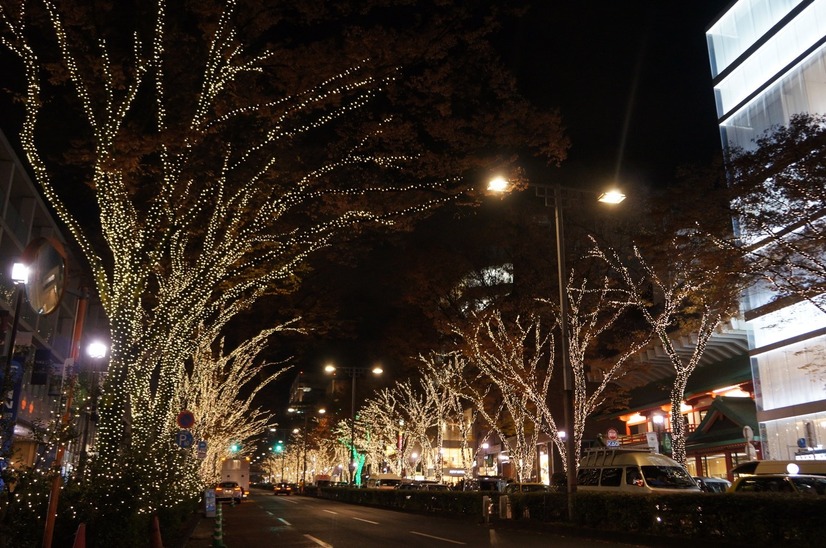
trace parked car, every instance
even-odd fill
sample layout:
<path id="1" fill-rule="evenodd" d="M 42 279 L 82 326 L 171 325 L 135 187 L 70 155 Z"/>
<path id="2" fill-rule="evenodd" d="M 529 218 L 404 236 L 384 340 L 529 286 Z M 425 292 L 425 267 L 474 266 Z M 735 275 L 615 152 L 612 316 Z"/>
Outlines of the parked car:
<path id="1" fill-rule="evenodd" d="M 741 476 L 751 475 L 774 474 L 792 474 L 815 475 L 826 476 L 826 461 L 820 460 L 756 460 L 742 463 L 734 467 L 731 471 L 735 479 Z"/>
<path id="2" fill-rule="evenodd" d="M 441 491 L 446 491 L 451 490 L 450 486 L 445 484 L 430 480 L 419 480 L 407 481 L 403 480 L 400 484 L 396 486 L 396 489 L 405 490 L 418 490 Z"/>
<path id="3" fill-rule="evenodd" d="M 617 491 L 638 494 L 673 492 L 678 493 L 700 492 L 700 488 L 694 480 L 680 464 L 664 455 L 651 453 L 648 448 L 595 448 L 584 451 L 577 477 L 577 490 L 588 491 Z"/>
<path id="4" fill-rule="evenodd" d="M 452 487 L 446 484 L 435 482 L 424 482 L 420 489 L 428 491 L 451 491 Z"/>
<path id="5" fill-rule="evenodd" d="M 367 478 L 366 486 L 367 488 L 386 489 L 393 489 L 402 483 L 402 477 L 392 474 L 381 473 L 372 475 Z"/>
<path id="6" fill-rule="evenodd" d="M 813 475 L 773 474 L 759 474 L 761 475 L 742 476 L 735 480 L 729 491 L 735 493 L 793 493 L 819 495 L 826 495 L 826 477 Z"/>
<path id="7" fill-rule="evenodd" d="M 702 491 L 706 492 L 723 493 L 727 491 L 732 485 L 727 479 L 715 477 L 693 477 Z"/>
<path id="8" fill-rule="evenodd" d="M 239 503 L 243 500 L 244 492 L 238 482 L 230 481 L 222 482 L 216 485 L 215 490 L 215 495 L 216 501 L 227 500 L 234 500 Z"/>
<path id="9" fill-rule="evenodd" d="M 289 484 L 285 482 L 280 482 L 273 485 L 273 491 L 275 495 L 291 495 L 293 492 L 293 487 Z"/>
<path id="10" fill-rule="evenodd" d="M 504 490 L 506 494 L 528 493 L 543 492 L 550 492 L 549 486 L 542 483 L 509 483 Z"/>
<path id="11" fill-rule="evenodd" d="M 464 482 L 464 490 L 469 491 L 498 492 L 500 493 L 504 491 L 509 482 L 508 478 L 497 476 L 480 476 Z"/>

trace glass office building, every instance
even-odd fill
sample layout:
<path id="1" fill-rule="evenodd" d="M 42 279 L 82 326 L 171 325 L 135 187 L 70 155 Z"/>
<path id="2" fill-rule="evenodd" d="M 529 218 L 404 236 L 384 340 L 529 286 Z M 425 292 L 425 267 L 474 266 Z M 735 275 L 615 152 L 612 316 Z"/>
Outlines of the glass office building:
<path id="1" fill-rule="evenodd" d="M 710 58 L 721 138 L 724 147 L 735 146 L 747 149 L 754 147 L 754 140 L 771 127 L 788 123 L 792 115 L 800 113 L 826 114 L 826 0 L 740 0 L 733 3 L 709 28 L 706 34 Z M 750 329 L 750 355 L 755 388 L 755 396 L 765 459 L 826 458 L 826 315 L 807 302 L 799 302 L 778 310 L 765 307 L 773 295 L 765 288 L 756 287 L 743 298 L 743 311 Z M 759 246 L 761 242 L 747 234 L 739 234 L 745 241 Z"/>

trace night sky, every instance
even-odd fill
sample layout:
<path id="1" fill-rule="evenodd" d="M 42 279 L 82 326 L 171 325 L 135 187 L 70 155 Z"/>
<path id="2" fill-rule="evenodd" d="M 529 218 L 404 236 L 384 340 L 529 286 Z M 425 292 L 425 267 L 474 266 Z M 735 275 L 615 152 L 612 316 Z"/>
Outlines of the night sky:
<path id="1" fill-rule="evenodd" d="M 721 153 L 705 35 L 705 30 L 729 4 L 731 0 L 705 0 L 698 2 L 633 1 L 539 2 L 521 20 L 502 29 L 499 46 L 518 78 L 520 91 L 539 106 L 559 108 L 572 143 L 568 159 L 559 168 L 542 165 L 530 166 L 529 175 L 541 182 L 559 182 L 567 186 L 603 187 L 612 182 L 651 186 L 667 185 L 680 165 L 708 165 Z M 382 358 L 382 331 L 400 312 L 391 294 L 399 289 L 381 276 L 399 256 L 385 246 L 367 255 L 353 268 L 330 265 L 336 272 L 335 279 L 349 284 L 350 306 L 341 309 L 357 324 L 357 338 L 328 336 L 311 339 L 311 351 L 298 356 L 298 367 L 311 375 L 328 360 L 351 366 L 366 366 Z M 287 386 L 293 375 L 278 385 Z M 324 292 L 324 287 L 309 288 Z"/>
<path id="2" fill-rule="evenodd" d="M 720 150 L 705 34 L 706 27 L 730 4 L 730 0 L 704 0 L 697 2 L 634 1 L 630 2 L 539 2 L 514 33 L 514 41 L 510 48 L 510 63 L 516 70 L 525 93 L 539 104 L 560 107 L 572 144 L 568 161 L 553 176 L 572 181 L 584 177 L 594 180 L 635 180 L 654 185 L 672 176 L 676 166 L 689 162 L 707 162 Z"/>
<path id="3" fill-rule="evenodd" d="M 707 165 L 721 152 L 704 30 L 732 1 L 728 0 L 704 0 L 688 2 L 653 0 L 610 1 L 540 0 L 519 20 L 506 23 L 497 41 L 504 58 L 517 76 L 521 92 L 539 106 L 559 109 L 572 144 L 568 158 L 561 167 L 529 166 L 529 175 L 537 182 L 558 182 L 568 186 L 601 187 L 610 182 L 657 186 L 669 182 L 678 166 L 685 164 Z M 365 359 L 381 352 L 381 334 L 375 328 L 394 320 L 399 306 L 385 297 L 396 288 L 381 278 L 388 265 L 399 259 L 391 246 L 383 246 L 365 255 L 352 266 L 328 265 L 335 273 L 334 279 L 349 285 L 344 291 L 354 305 L 341 310 L 343 315 L 349 313 L 358 335 L 355 339 L 329 335 L 308 341 L 316 352 L 297 355 L 298 369 L 320 371 L 326 359 L 337 359 L 342 365 L 366 366 Z M 279 394 L 292 380 L 292 374 L 275 388 Z M 323 286 L 308 287 L 308 291 L 325 292 L 327 288 Z M 281 408 L 287 401 L 271 402 L 266 404 Z"/>

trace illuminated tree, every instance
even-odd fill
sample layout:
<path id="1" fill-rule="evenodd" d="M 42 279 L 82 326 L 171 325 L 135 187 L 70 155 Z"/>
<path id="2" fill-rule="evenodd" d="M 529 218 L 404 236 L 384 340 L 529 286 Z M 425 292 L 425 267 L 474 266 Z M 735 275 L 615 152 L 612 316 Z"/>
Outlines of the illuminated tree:
<path id="1" fill-rule="evenodd" d="M 461 333 L 467 344 L 467 358 L 484 377 L 484 382 L 467 382 L 464 391 L 474 402 L 481 416 L 497 433 L 516 468 L 517 481 L 527 481 L 533 468 L 535 450 L 542 427 L 542 421 L 551 418 L 543 415 L 534 403 L 536 390 L 542 390 L 546 395 L 553 369 L 547 361 L 549 342 L 549 335 L 542 335 L 539 319 L 532 315 L 525 324 L 518 316 L 509 328 L 498 311 L 493 311 L 481 319 L 470 333 Z"/>
<path id="2" fill-rule="evenodd" d="M 100 407 L 97 468 L 104 483 L 117 481 L 131 454 L 139 464 L 130 469 L 171 484 L 177 475 L 190 473 L 178 465 L 179 452 L 169 434 L 182 401 L 181 385 L 197 352 L 220 338 L 228 323 L 267 294 L 290 291 L 299 283 L 310 255 L 373 226 L 388 226 L 449 200 L 459 185 L 454 178 L 434 182 L 432 174 L 467 174 L 499 142 L 526 144 L 553 161 L 561 159 L 567 146 L 556 113 L 537 114 L 526 102 L 505 99 L 518 95 L 487 49 L 476 47 L 493 29 L 496 19 L 462 11 L 465 23 L 484 21 L 469 38 L 442 40 L 420 32 L 398 33 L 429 53 L 406 49 L 403 60 L 420 63 L 405 73 L 395 58 L 343 63 L 328 42 L 327 56 L 309 43 L 268 46 L 284 21 L 284 13 L 264 17 L 243 1 L 185 3 L 173 17 L 165 1 L 129 6 L 52 2 L 6 2 L 0 4 L 0 43 L 19 59 L 25 80 L 22 102 L 25 114 L 19 139 L 34 176 L 58 218 L 68 228 L 90 267 L 100 299 L 111 326 L 111 360 Z M 480 62 L 491 82 L 463 88 L 455 78 L 462 63 L 438 64 L 437 60 L 452 59 L 461 51 L 467 55 L 467 67 Z M 296 21 L 329 21 L 341 14 L 315 3 L 301 6 Z M 142 499 L 114 500 L 115 490 L 102 488 L 107 503 L 120 508 L 128 502 L 141 512 L 153 512 L 157 503 Z M 359 44 L 379 53 L 396 51 L 380 35 L 353 33 Z M 483 99 L 500 98 L 485 115 L 471 107 Z M 434 33 L 450 28 L 450 19 L 440 12 Z M 358 8 L 341 8 L 355 23 L 364 19 Z M 317 60 L 311 71 L 301 65 L 309 59 Z M 242 37 L 239 28 L 260 34 Z M 347 42 L 347 55 L 354 54 L 353 43 Z M 401 81 L 417 82 L 404 90 Z"/>
<path id="3" fill-rule="evenodd" d="M 423 463 L 434 463 L 434 441 L 432 437 L 436 419 L 432 403 L 409 381 L 395 383 L 392 387 L 381 390 L 372 398 L 366 401 L 361 413 L 369 427 L 374 442 L 373 446 L 375 453 L 371 458 L 376 463 L 386 462 L 388 468 L 400 475 L 408 462 L 416 444 L 421 447 Z M 406 436 L 399 449 L 399 435 Z M 391 453 L 394 457 L 388 458 Z"/>
<path id="4" fill-rule="evenodd" d="M 444 355 L 434 354 L 419 357 L 423 367 L 421 371 L 421 383 L 428 398 L 441 410 L 437 414 L 458 430 L 460 438 L 460 454 L 461 464 L 467 478 L 471 477 L 481 446 L 476 448 L 470 447 L 468 442 L 473 439 L 473 430 L 479 416 L 479 410 L 463 394 L 464 376 L 469 370 L 467 359 L 457 352 Z"/>
<path id="5" fill-rule="evenodd" d="M 604 261 L 620 278 L 624 284 L 623 291 L 628 297 L 628 302 L 634 305 L 669 358 L 675 374 L 670 396 L 671 403 L 672 455 L 675 461 L 685 464 L 686 425 L 682 417 L 681 406 L 689 378 L 701 361 L 708 341 L 715 332 L 736 310 L 736 298 L 739 293 L 738 276 L 728 273 L 724 264 L 714 265 L 708 262 L 709 241 L 693 231 L 685 231 L 671 239 L 671 252 L 666 254 L 667 260 L 648 261 L 638 247 L 634 246 L 631 260 L 623 260 L 615 250 L 603 250 L 595 245 L 591 251 L 591 256 Z M 694 348 L 688 357 L 675 349 L 675 341 L 690 335 Z M 643 273 L 642 278 L 634 273 Z"/>
<path id="6" fill-rule="evenodd" d="M 230 450 L 231 443 L 239 442 L 243 449 L 252 447 L 254 438 L 271 422 L 273 415 L 253 406 L 253 400 L 260 390 L 290 368 L 284 367 L 270 374 L 265 373 L 273 364 L 261 361 L 259 357 L 273 335 L 290 327 L 280 326 L 262 332 L 225 354 L 223 342 L 214 350 L 209 343 L 197 349 L 193 358 L 191 371 L 186 372 L 178 394 L 180 401 L 176 407 L 190 410 L 197 420 L 191 431 L 196 440 L 208 440 L 206 457 L 200 464 L 200 478 L 207 483 L 215 482 L 220 474 L 221 459 L 225 457 L 249 455 L 249 448 L 233 456 Z"/>

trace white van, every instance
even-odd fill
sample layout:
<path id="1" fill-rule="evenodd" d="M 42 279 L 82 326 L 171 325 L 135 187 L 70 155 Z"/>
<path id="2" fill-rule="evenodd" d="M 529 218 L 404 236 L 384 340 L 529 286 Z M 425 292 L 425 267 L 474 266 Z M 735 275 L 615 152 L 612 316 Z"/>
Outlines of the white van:
<path id="1" fill-rule="evenodd" d="M 679 463 L 664 455 L 651 453 L 648 448 L 598 448 L 584 451 L 577 477 L 577 490 L 586 491 L 616 491 L 641 494 L 679 492 L 701 492 L 700 488 L 695 481 Z"/>
<path id="2" fill-rule="evenodd" d="M 400 476 L 393 474 L 375 474 L 369 476 L 366 483 L 366 488 L 390 489 L 394 489 L 402 483 L 402 479 Z"/>

